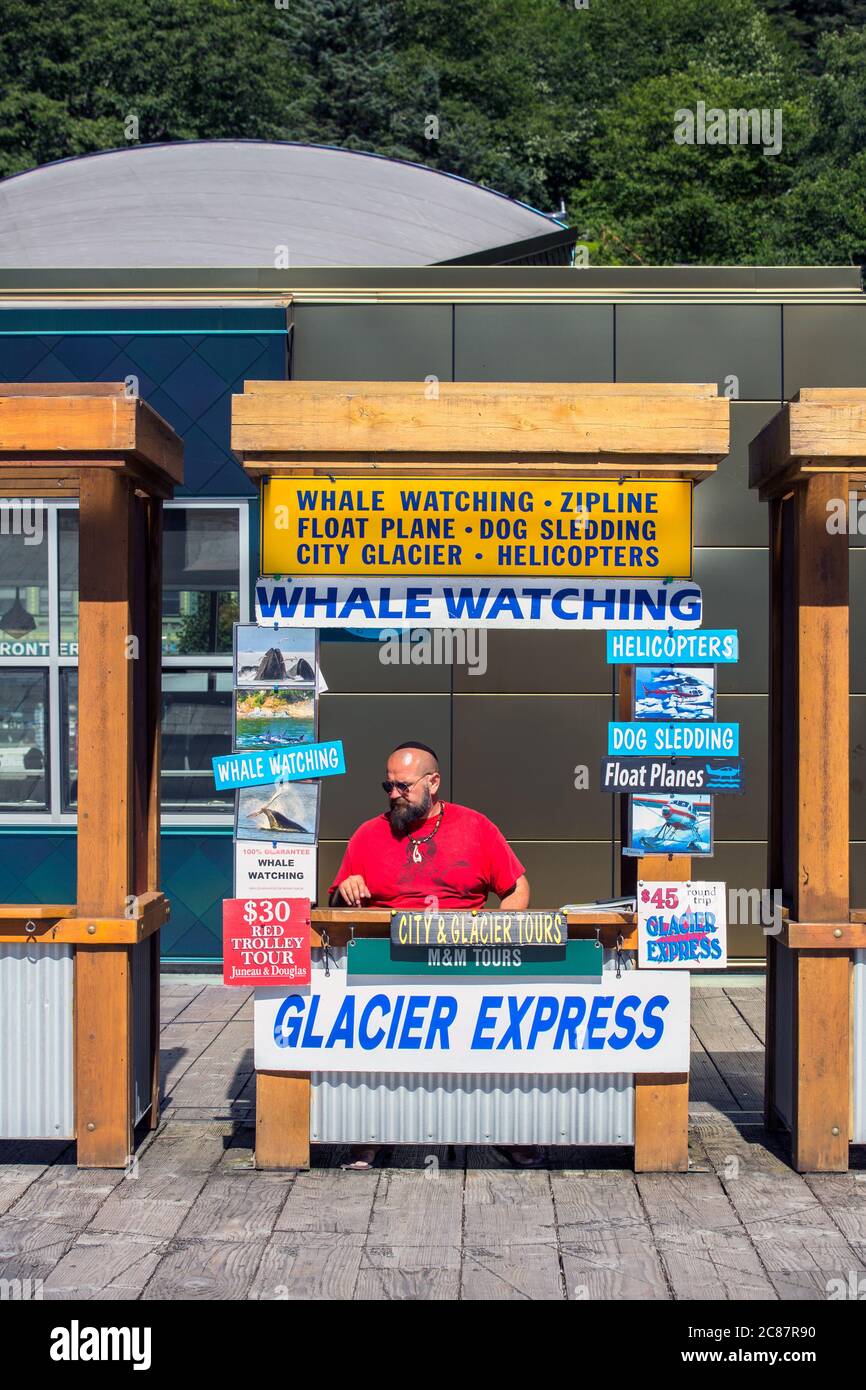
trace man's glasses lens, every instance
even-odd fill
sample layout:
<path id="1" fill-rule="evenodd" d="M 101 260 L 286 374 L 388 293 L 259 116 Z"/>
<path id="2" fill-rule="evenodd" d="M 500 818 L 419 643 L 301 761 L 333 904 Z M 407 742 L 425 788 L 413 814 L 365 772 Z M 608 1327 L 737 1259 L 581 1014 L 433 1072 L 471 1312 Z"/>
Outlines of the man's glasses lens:
<path id="1" fill-rule="evenodd" d="M 387 795 L 394 789 L 398 790 L 401 794 L 405 794 L 413 784 L 399 781 L 386 781 L 381 782 L 382 787 Z"/>

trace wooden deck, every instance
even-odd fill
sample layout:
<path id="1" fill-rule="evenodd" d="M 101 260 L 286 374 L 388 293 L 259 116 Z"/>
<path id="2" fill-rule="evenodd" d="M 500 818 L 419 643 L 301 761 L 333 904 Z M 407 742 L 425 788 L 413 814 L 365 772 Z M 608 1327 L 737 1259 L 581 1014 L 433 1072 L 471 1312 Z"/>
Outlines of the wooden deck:
<path id="1" fill-rule="evenodd" d="M 339 1169 L 346 1150 L 315 1148 L 313 1170 L 296 1175 L 253 1171 L 254 1103 L 251 994 L 198 979 L 166 977 L 162 987 L 164 1110 L 160 1129 L 146 1137 L 129 1172 L 76 1169 L 70 1144 L 0 1142 L 0 1279 L 40 1279 L 44 1299 L 396 1299 L 827 1299 L 828 1281 L 866 1273 L 866 1153 L 851 1151 L 856 1168 L 846 1175 L 798 1176 L 761 1122 L 763 1075 L 763 989 L 736 979 L 694 985 L 690 1173 L 634 1176 L 628 1150 L 552 1150 L 548 1168 L 530 1171 L 513 1168 L 495 1152 L 481 1148 L 382 1150 L 382 1167 L 361 1175 Z"/>

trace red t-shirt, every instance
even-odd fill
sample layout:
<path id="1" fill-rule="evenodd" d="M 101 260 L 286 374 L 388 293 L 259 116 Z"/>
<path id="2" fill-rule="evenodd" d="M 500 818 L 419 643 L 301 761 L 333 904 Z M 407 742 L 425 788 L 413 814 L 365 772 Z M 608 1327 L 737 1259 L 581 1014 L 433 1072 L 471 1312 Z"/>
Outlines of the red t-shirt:
<path id="1" fill-rule="evenodd" d="M 350 839 L 330 892 L 349 875 L 361 875 L 372 895 L 362 906 L 423 910 L 430 907 L 428 898 L 436 898 L 442 910 L 476 909 L 484 906 L 490 890 L 502 898 L 526 871 L 498 828 L 486 817 L 470 808 L 445 802 L 441 821 L 434 837 L 418 847 L 422 863 L 413 862 L 413 843 L 429 835 L 436 821 L 429 818 L 406 833 L 393 832 L 386 813 L 363 823 Z"/>

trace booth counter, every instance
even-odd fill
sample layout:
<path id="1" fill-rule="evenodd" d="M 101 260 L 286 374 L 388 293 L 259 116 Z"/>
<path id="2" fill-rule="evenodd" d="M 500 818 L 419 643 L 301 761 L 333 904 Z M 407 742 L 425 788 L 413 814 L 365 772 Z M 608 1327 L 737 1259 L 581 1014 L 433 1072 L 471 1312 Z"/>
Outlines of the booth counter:
<path id="1" fill-rule="evenodd" d="M 688 1074 L 575 1073 L 510 1074 L 491 1070 L 477 1073 L 340 1071 L 300 1072 L 257 1070 L 256 1164 L 263 1168 L 308 1168 L 311 1143 L 408 1144 L 633 1145 L 635 1171 L 685 1170 L 688 1165 Z M 356 942 L 390 937 L 390 910 L 331 909 L 312 910 L 313 971 L 324 972 L 326 947 L 329 969 L 343 971 Z M 637 933 L 635 913 L 619 911 L 567 913 L 568 941 L 584 941 L 601 954 L 601 977 L 633 973 L 636 959 Z M 682 861 L 671 860 L 672 877 L 682 871 Z M 503 986 L 500 976 L 486 987 Z"/>

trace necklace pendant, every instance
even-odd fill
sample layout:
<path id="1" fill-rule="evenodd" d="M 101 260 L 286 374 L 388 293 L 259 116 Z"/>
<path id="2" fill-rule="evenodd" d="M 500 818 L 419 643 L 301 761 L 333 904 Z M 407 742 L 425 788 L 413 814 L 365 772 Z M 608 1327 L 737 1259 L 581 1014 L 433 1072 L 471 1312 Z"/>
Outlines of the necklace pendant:
<path id="1" fill-rule="evenodd" d="M 413 862 L 419 864 L 423 862 L 421 853 L 417 844 L 413 845 L 413 855 L 412 853 Z"/>

